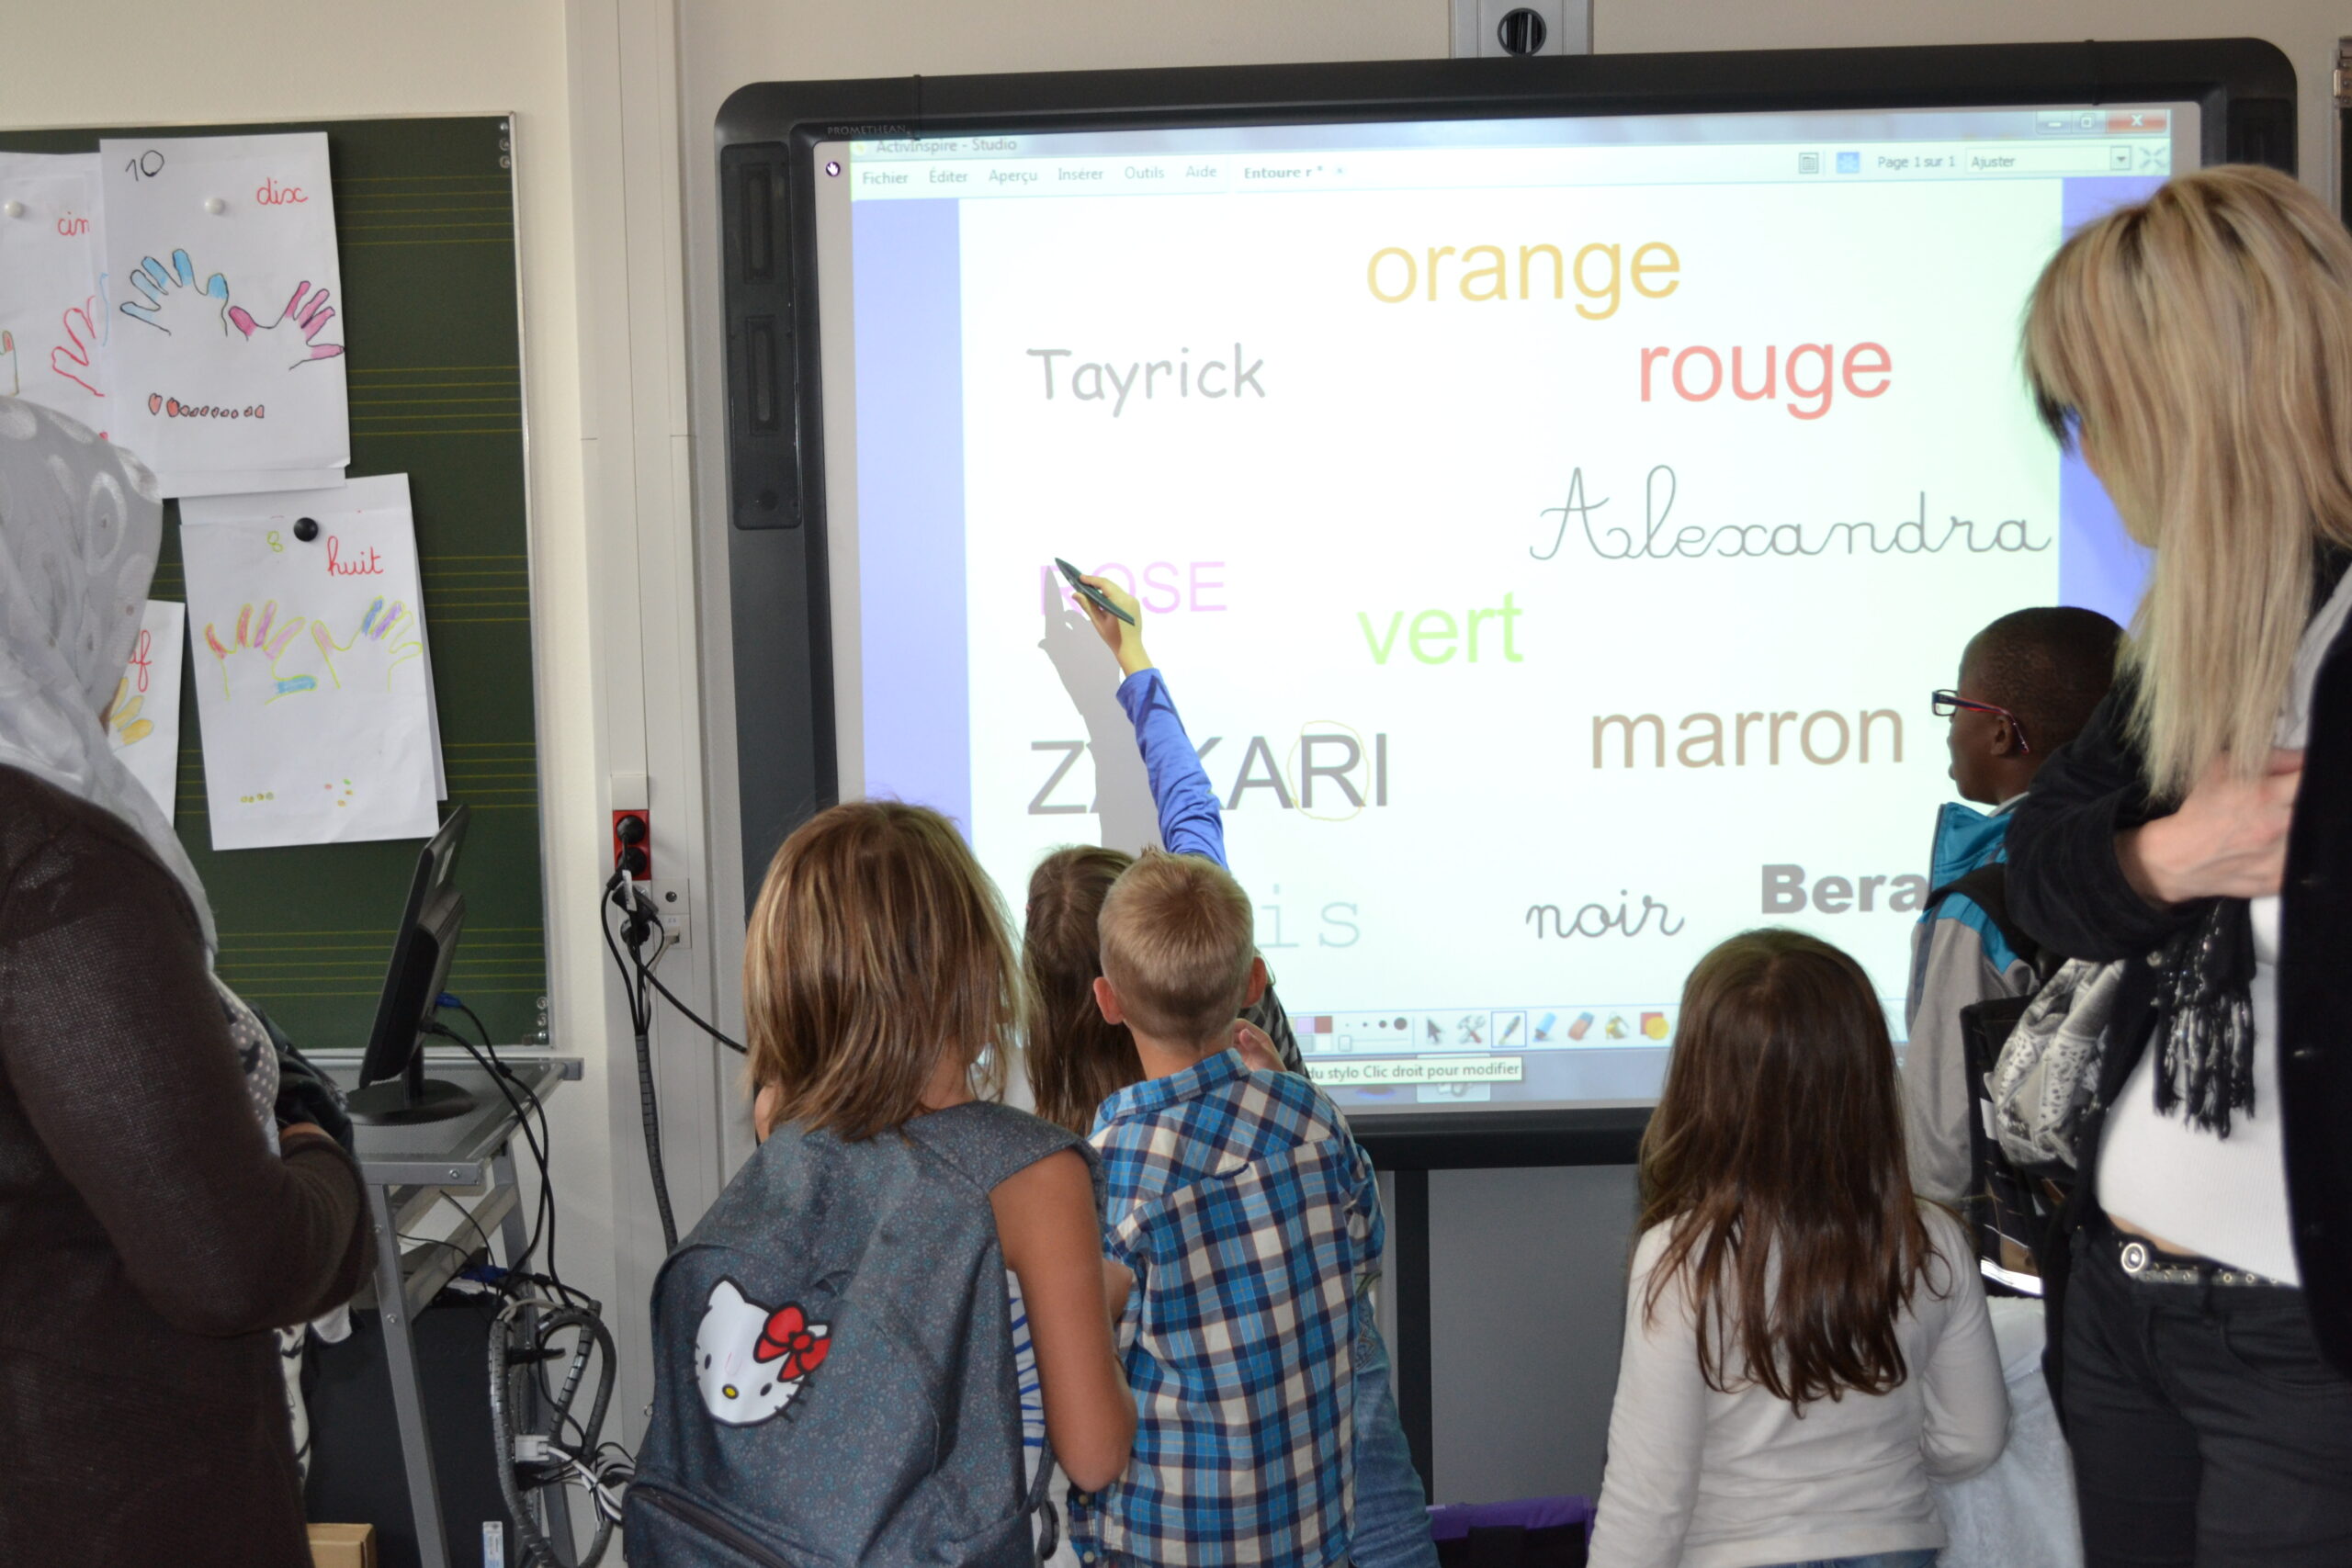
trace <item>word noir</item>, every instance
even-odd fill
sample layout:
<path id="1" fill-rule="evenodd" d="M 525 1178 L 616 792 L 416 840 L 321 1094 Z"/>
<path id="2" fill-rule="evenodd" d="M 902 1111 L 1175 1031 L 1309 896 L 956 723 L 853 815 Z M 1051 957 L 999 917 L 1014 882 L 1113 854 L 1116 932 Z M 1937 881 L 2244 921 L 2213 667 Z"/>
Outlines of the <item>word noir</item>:
<path id="1" fill-rule="evenodd" d="M 1893 912 L 1916 912 L 1922 908 L 1929 889 L 1927 878 L 1919 874 L 1845 876 L 1826 874 L 1808 883 L 1804 866 L 1793 864 L 1765 864 L 1761 869 L 1761 913 L 1780 916 L 1811 909 L 1821 914 L 1841 914 L 1852 910 L 1870 913 L 1881 907 L 1876 895 L 1883 886 L 1888 894 L 1883 908 Z"/>
<path id="2" fill-rule="evenodd" d="M 1545 903 L 1529 907 L 1523 922 L 1532 925 L 1538 941 L 1548 935 L 1555 939 L 1603 937 L 1613 931 L 1624 938 L 1634 938 L 1647 930 L 1654 912 L 1659 919 L 1653 934 L 1670 937 L 1681 932 L 1688 921 L 1672 917 L 1668 907 L 1645 893 L 1637 916 L 1624 901 L 1612 911 L 1602 903 L 1589 902 L 1578 907 L 1572 917 L 1564 914 L 1563 907 Z M 1630 897 L 1629 891 L 1621 889 L 1621 901 Z"/>
<path id="3" fill-rule="evenodd" d="M 1078 401 L 1113 401 L 1112 415 L 1119 418 L 1131 396 L 1140 395 L 1144 400 L 1240 398 L 1246 391 L 1262 399 L 1268 394 L 1259 378 L 1264 367 L 1264 358 L 1247 359 L 1242 344 L 1235 343 L 1231 359 L 1208 359 L 1195 367 L 1184 347 L 1174 360 L 1134 361 L 1122 367 L 1112 362 L 1080 361 L 1068 367 L 1057 389 L 1056 360 L 1074 355 L 1069 348 L 1031 348 L 1024 353 L 1041 362 L 1045 400 L 1054 400 L 1062 390 Z"/>

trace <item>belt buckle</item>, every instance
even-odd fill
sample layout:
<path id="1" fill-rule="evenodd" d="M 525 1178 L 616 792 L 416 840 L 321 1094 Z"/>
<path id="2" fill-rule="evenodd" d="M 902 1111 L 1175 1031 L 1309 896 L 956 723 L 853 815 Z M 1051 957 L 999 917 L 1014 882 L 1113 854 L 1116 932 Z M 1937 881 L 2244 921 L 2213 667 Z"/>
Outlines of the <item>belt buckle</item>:
<path id="1" fill-rule="evenodd" d="M 2125 1243 L 2120 1250 L 2120 1262 L 2122 1269 L 2127 1274 L 2136 1277 L 2143 1273 L 2150 1266 L 2152 1259 L 2150 1249 L 2142 1241 L 2132 1240 Z"/>

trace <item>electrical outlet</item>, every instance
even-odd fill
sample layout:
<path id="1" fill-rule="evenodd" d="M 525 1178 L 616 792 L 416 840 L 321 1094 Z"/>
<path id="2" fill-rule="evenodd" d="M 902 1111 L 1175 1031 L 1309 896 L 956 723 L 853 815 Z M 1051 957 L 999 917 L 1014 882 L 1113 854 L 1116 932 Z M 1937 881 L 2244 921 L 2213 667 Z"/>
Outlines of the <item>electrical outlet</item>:
<path id="1" fill-rule="evenodd" d="M 1573 55 L 1591 53 L 1592 0 L 1452 0 L 1453 53 L 1456 58 Z"/>
<path id="2" fill-rule="evenodd" d="M 612 814 L 613 835 L 611 847 L 614 865 L 616 870 L 630 864 L 632 881 L 647 881 L 652 874 L 650 811 L 643 808 L 615 809 Z M 632 866 L 628 857 L 633 851 L 638 855 Z"/>
<path id="3" fill-rule="evenodd" d="M 645 880 L 639 887 L 650 897 L 660 917 L 669 945 L 683 948 L 692 946 L 690 882 L 685 879 Z"/>

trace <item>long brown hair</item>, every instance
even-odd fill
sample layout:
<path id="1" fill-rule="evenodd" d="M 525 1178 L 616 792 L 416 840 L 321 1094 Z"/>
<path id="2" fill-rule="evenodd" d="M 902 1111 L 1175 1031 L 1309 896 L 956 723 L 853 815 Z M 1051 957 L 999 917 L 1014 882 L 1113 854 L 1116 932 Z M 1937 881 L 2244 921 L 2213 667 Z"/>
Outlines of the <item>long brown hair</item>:
<path id="1" fill-rule="evenodd" d="M 1025 1032 L 1026 1070 L 1038 1116 L 1082 1135 L 1090 1132 L 1101 1101 L 1145 1076 L 1128 1027 L 1105 1021 L 1092 994 L 1092 981 L 1102 974 L 1099 916 L 1113 882 L 1133 863 L 1133 857 L 1114 849 L 1075 845 L 1056 851 L 1039 863 L 1030 879 L 1023 950 L 1030 1008 Z"/>
<path id="2" fill-rule="evenodd" d="M 835 806 L 805 823 L 777 850 L 751 918 L 744 963 L 749 1077 L 754 1093 L 773 1084 L 781 1095 L 775 1121 L 830 1130 L 853 1142 L 900 1125 L 923 1111 L 923 1095 L 944 1055 L 966 1063 L 975 1095 L 991 1099 L 1001 1093 L 1005 1055 L 1020 1010 L 1021 984 L 1001 900 L 953 824 L 930 809 L 885 800 Z"/>
<path id="3" fill-rule="evenodd" d="M 2221 757 L 2240 778 L 2261 774 L 2312 603 L 2316 542 L 2352 545 L 2352 237 L 2316 197 L 2291 178 L 2269 169 L 2226 165 L 2174 177 L 2145 201 L 2119 209 L 2075 233 L 2049 263 L 2033 292 L 2024 329 L 2024 367 L 2043 418 L 2063 446 L 2079 440 L 2132 537 L 2155 554 L 2125 660 L 2138 676 L 2131 718 L 2154 793 L 2177 800 Z"/>
<path id="4" fill-rule="evenodd" d="M 1933 1252 L 1907 1174 L 1894 1061 L 1883 1010 L 1863 971 L 1849 954 L 1807 934 L 1778 927 L 1738 934 L 1704 955 L 1687 979 L 1666 1087 L 1641 1145 L 1642 1230 L 1670 1224 L 1669 1240 L 1649 1280 L 1644 1309 L 1654 1321 L 1662 1295 L 1680 1277 L 1696 1319 L 1702 1376 L 1719 1392 L 1753 1382 L 1797 1407 L 1851 1390 L 1884 1394 L 1908 1375 L 1895 1326 Z"/>

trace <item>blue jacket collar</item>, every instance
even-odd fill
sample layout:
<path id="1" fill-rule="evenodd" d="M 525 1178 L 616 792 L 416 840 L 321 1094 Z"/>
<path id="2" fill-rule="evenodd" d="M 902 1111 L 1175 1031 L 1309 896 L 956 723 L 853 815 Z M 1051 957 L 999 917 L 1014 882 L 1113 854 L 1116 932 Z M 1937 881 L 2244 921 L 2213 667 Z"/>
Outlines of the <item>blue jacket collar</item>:
<path id="1" fill-rule="evenodd" d="M 2006 833 L 2011 818 L 2008 806 L 1986 814 L 1963 802 L 1948 802 L 1939 809 L 1931 851 L 1930 887 L 1943 887 L 1986 863 L 2006 859 Z"/>

